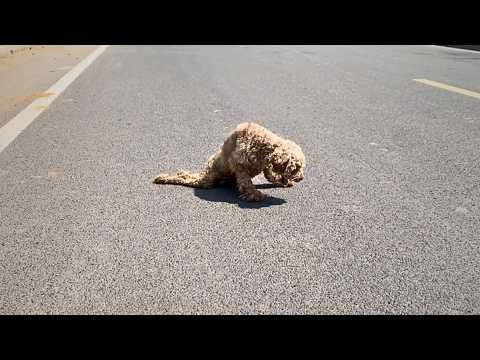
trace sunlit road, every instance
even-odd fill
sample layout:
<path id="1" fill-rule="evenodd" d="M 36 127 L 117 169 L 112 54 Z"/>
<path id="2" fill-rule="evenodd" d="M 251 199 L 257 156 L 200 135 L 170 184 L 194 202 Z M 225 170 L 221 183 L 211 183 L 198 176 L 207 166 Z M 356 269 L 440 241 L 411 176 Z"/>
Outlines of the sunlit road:
<path id="1" fill-rule="evenodd" d="M 66 90 L 0 153 L 0 314 L 43 313 L 225 313 L 274 314 L 415 313 L 480 313 L 480 53 L 429 46 L 109 46 Z M 193 190 L 189 188 L 151 184 L 155 174 L 183 169 L 201 169 L 229 131 L 243 121 L 255 121 L 301 145 L 307 158 L 306 179 L 291 189 L 269 188 L 261 176 L 255 182 L 270 196 L 264 204 L 243 203 L 234 189 Z"/>

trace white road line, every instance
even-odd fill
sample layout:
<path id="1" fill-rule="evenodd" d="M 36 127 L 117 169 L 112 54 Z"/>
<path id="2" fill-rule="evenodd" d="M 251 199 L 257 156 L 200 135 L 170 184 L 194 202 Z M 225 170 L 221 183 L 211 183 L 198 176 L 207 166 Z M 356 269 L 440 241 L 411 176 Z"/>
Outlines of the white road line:
<path id="1" fill-rule="evenodd" d="M 441 48 L 447 50 L 459 52 L 475 53 L 474 54 L 480 55 L 480 52 L 476 50 L 464 49 L 462 48 L 450 47 L 438 45 L 428 45 L 428 46 L 437 48 Z"/>
<path id="2" fill-rule="evenodd" d="M 426 79 L 413 79 L 414 81 L 428 85 L 439 88 L 449 91 L 472 97 L 479 99 L 480 99 L 480 93 L 468 90 L 453 86 Z"/>
<path id="3" fill-rule="evenodd" d="M 89 65 L 105 51 L 108 45 L 100 46 L 84 59 L 47 90 L 43 94 L 43 95 L 35 100 L 0 129 L 0 153 L 26 128 L 68 87 Z"/>

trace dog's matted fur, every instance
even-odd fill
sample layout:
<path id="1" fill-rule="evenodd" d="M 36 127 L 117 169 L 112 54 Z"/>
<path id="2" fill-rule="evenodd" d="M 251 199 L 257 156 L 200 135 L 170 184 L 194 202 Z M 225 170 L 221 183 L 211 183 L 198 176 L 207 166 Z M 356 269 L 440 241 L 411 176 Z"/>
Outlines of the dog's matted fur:
<path id="1" fill-rule="evenodd" d="M 263 172 L 266 179 L 276 185 L 285 187 L 292 186 L 304 178 L 305 157 L 300 147 L 292 141 L 280 137 L 260 125 L 253 123 L 242 123 L 228 136 L 220 150 L 210 157 L 206 168 L 201 173 L 192 173 L 184 171 L 180 171 L 173 175 L 161 174 L 154 179 L 154 183 L 161 184 L 173 184 L 201 188 L 210 188 L 228 182 L 236 182 L 242 198 L 248 201 L 261 201 L 265 199 L 266 195 L 256 189 L 251 179 Z"/>

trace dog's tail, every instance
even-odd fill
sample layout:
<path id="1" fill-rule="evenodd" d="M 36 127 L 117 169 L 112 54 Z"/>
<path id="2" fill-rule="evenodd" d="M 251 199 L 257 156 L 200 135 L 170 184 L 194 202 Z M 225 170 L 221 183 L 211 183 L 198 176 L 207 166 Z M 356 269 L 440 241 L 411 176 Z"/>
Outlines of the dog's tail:
<path id="1" fill-rule="evenodd" d="M 184 171 L 180 171 L 173 175 L 167 174 L 160 174 L 154 179 L 153 183 L 158 184 L 167 184 L 180 185 L 197 188 L 209 188 L 213 187 L 213 182 L 211 176 L 207 176 L 206 172 L 194 173 Z"/>

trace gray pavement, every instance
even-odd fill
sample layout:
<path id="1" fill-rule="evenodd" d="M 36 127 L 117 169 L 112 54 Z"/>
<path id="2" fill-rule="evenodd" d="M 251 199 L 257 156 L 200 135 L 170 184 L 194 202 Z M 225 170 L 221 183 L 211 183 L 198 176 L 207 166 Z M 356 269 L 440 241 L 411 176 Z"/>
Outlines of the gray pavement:
<path id="1" fill-rule="evenodd" d="M 480 92 L 480 55 L 453 49 L 419 46 L 112 46 L 96 61 L 0 155 L 0 313 L 95 313 L 352 314 L 451 314 L 480 313 L 479 219 L 480 179 L 480 100 L 417 83 L 412 78 L 424 78 Z M 256 181 L 271 198 L 259 206 L 240 201 L 233 189 L 196 190 L 150 183 L 158 172 L 200 168 L 237 123 L 253 120 L 301 144 L 307 159 L 306 179 L 292 189 L 269 188 L 261 177 Z"/>

